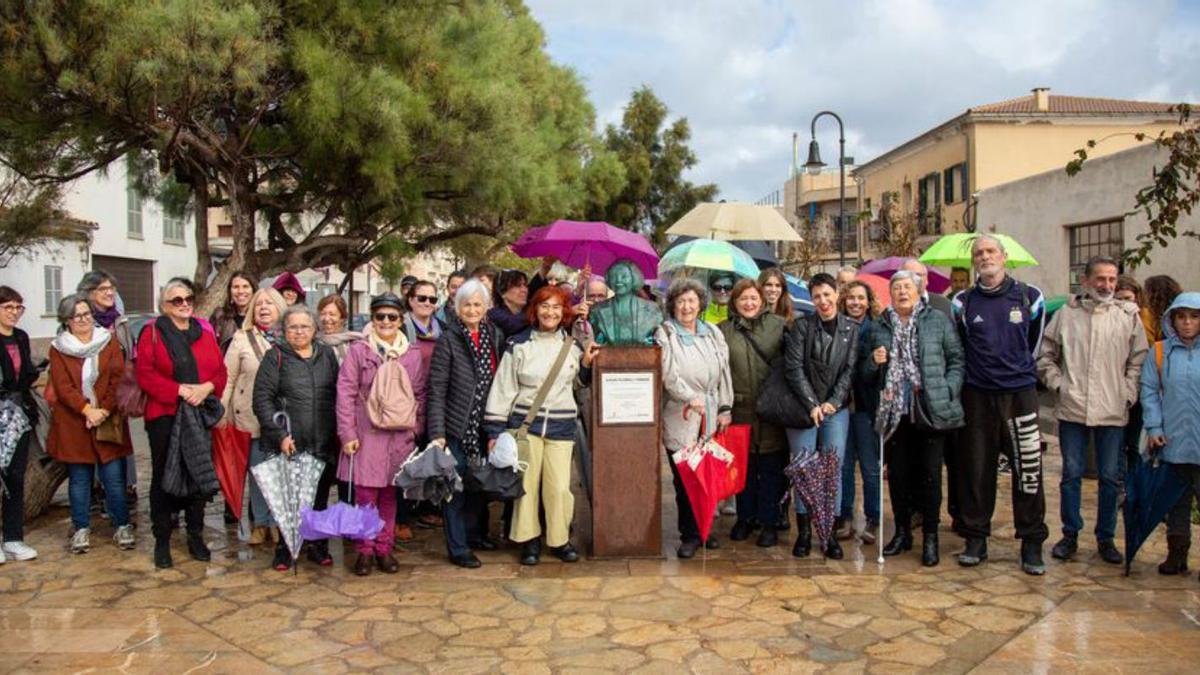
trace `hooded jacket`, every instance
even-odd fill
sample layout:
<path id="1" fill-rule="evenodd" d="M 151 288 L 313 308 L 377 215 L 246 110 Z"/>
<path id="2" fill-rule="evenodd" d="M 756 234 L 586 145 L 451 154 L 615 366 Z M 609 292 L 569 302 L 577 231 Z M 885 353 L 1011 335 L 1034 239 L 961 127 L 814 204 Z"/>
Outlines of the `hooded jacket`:
<path id="1" fill-rule="evenodd" d="M 290 272 L 284 272 L 275 279 L 271 287 L 281 293 L 285 290 L 293 290 L 298 294 L 297 303 L 304 303 L 306 299 L 306 292 L 296 275 Z"/>
<path id="2" fill-rule="evenodd" d="M 1090 426 L 1123 426 L 1128 423 L 1128 409 L 1137 401 L 1140 372 L 1149 346 L 1135 303 L 1113 300 L 1097 300 L 1089 296 L 1078 295 L 1072 297 L 1051 319 L 1044 334 L 1037 362 L 1039 378 L 1048 389 L 1058 395 L 1054 414 L 1058 420 Z"/>
<path id="3" fill-rule="evenodd" d="M 1187 292 L 1179 295 L 1165 314 L 1163 323 L 1164 336 L 1161 375 L 1153 349 L 1143 363 L 1140 384 L 1145 428 L 1148 436 L 1166 436 L 1166 445 L 1162 451 L 1162 458 L 1169 463 L 1194 464 L 1200 465 L 1200 353 L 1200 337 L 1188 346 L 1177 335 L 1171 322 L 1172 313 L 1181 308 L 1200 310 L 1200 292 Z"/>

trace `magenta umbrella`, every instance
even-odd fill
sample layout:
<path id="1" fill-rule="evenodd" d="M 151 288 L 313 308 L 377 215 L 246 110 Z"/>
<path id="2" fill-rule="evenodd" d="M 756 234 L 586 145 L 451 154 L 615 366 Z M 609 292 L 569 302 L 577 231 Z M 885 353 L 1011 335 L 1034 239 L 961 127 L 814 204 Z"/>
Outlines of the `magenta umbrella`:
<path id="1" fill-rule="evenodd" d="M 554 256 L 570 267 L 580 269 L 590 264 L 593 273 L 602 274 L 617 260 L 626 258 L 635 263 L 647 278 L 656 277 L 659 257 L 647 239 L 639 234 L 618 228 L 603 222 L 584 222 L 559 220 L 550 225 L 527 230 L 511 247 L 514 253 L 525 258 Z"/>
<path id="2" fill-rule="evenodd" d="M 895 256 L 873 260 L 863 265 L 859 272 L 876 275 L 888 279 L 908 261 L 913 259 Z M 927 291 L 931 293 L 942 293 L 950 287 L 950 280 L 944 275 L 931 268 L 928 268 Z"/>

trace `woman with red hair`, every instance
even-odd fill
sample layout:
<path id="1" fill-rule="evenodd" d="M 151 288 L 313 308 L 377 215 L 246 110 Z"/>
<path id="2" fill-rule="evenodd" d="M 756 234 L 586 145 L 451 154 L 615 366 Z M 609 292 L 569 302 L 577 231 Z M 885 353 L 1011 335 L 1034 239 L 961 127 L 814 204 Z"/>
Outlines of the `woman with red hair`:
<path id="1" fill-rule="evenodd" d="M 484 422 L 490 451 L 501 432 L 519 429 L 532 417 L 527 429 L 529 467 L 523 473 L 524 496 L 516 500 L 509 536 L 513 541 L 521 543 L 521 564 L 536 565 L 540 558 L 542 528 L 538 518 L 539 508 L 544 508 L 547 544 L 556 557 L 565 562 L 576 562 L 579 555 L 568 539 L 575 505 L 570 488 L 571 465 L 577 410 L 572 388 L 577 378 L 585 382 L 590 379 L 590 368 L 598 346 L 590 342 L 584 349 L 572 339 L 568 331 L 574 318 L 570 295 L 558 286 L 546 286 L 536 292 L 525 310 L 530 326 L 510 338 L 496 371 L 485 409 Z M 554 365 L 561 360 L 561 367 L 554 373 Z"/>

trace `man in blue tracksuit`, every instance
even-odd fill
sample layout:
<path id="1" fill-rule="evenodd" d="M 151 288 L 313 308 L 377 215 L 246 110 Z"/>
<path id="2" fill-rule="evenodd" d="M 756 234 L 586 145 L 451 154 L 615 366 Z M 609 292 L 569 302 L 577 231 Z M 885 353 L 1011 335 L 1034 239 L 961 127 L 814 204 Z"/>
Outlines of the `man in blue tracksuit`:
<path id="1" fill-rule="evenodd" d="M 1016 537 L 1022 540 L 1021 567 L 1029 575 L 1045 574 L 1041 547 L 1047 535 L 1038 412 L 1036 359 L 1045 322 L 1044 300 L 1040 290 L 1011 278 L 1006 271 L 1007 254 L 1000 239 L 983 233 L 974 241 L 971 252 L 978 282 L 954 297 L 953 313 L 966 353 L 966 368 L 962 399 L 966 420 L 955 468 L 959 505 L 957 532 L 966 539 L 966 546 L 958 561 L 962 566 L 975 566 L 987 559 L 987 545 L 996 498 L 998 455 L 1005 454 L 1012 467 L 1012 495 Z"/>

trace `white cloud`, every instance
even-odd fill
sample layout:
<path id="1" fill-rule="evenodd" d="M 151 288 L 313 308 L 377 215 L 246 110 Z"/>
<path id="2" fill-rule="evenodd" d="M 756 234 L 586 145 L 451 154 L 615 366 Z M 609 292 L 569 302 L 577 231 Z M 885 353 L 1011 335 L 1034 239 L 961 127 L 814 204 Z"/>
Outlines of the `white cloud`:
<path id="1" fill-rule="evenodd" d="M 553 57 L 578 69 L 588 86 L 601 123 L 618 122 L 631 91 L 644 84 L 653 88 L 675 115 L 689 118 L 700 163 L 688 176 L 694 181 L 718 183 L 725 198 L 752 200 L 779 188 L 791 159 L 792 132 L 799 132 L 806 150 L 811 116 L 823 109 L 836 110 L 846 122 L 847 152 L 861 163 L 975 105 L 1025 95 L 1033 86 L 1050 86 L 1056 93 L 1165 100 L 1196 100 L 1195 72 L 1200 72 L 1200 15 L 1166 0 L 1145 0 L 1136 4 L 1113 0 L 980 0 L 869 0 L 860 4 L 824 0 L 692 0 L 607 0 L 603 3 L 572 0 L 527 0 L 535 17 L 543 23 Z M 831 120 L 820 121 L 817 136 L 828 163 L 837 155 L 837 127 Z"/>

